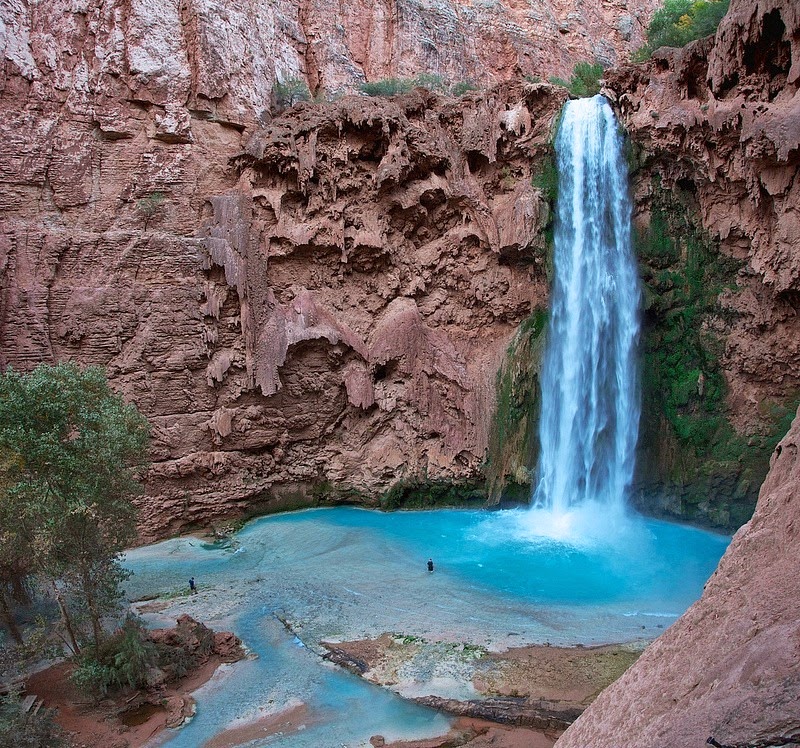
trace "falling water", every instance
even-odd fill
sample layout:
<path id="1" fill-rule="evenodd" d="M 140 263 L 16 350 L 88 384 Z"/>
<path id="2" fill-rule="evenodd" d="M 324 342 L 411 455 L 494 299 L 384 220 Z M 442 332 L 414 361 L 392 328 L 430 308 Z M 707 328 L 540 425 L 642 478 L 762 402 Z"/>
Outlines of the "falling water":
<path id="1" fill-rule="evenodd" d="M 628 193 L 627 172 L 618 125 L 608 104 L 601 96 L 566 103 L 556 143 L 559 183 L 554 252 L 555 272 L 550 323 L 542 373 L 542 413 L 539 432 L 541 451 L 533 503 L 538 509 L 548 509 L 556 516 L 568 513 L 577 506 L 597 505 L 608 515 L 623 513 L 626 492 L 632 479 L 639 415 L 639 399 L 635 351 L 638 335 L 639 286 L 630 240 L 631 203 Z"/>

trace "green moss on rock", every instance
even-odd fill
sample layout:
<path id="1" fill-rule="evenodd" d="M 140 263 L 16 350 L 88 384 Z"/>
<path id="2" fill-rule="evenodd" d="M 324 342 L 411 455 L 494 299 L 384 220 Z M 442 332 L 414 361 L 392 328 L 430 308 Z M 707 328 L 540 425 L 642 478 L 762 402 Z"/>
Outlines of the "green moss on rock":
<path id="1" fill-rule="evenodd" d="M 762 418 L 763 434 L 738 434 L 731 424 L 726 400 L 727 390 L 722 364 L 727 312 L 717 302 L 723 290 L 735 287 L 740 262 L 721 254 L 716 244 L 698 227 L 691 193 L 676 187 L 666 191 L 655 181 L 649 226 L 636 239 L 645 296 L 642 412 L 636 502 L 641 509 L 733 531 L 750 517 L 774 447 L 783 432 L 783 421 L 794 412 L 789 402 L 765 404 L 770 414 Z"/>
<path id="2" fill-rule="evenodd" d="M 538 438 L 538 423 L 540 411 L 540 387 L 539 380 L 547 317 L 547 311 L 537 310 L 520 325 L 509 347 L 506 359 L 497 377 L 497 401 L 486 466 L 487 490 L 490 503 L 497 503 L 502 499 L 517 502 L 527 502 L 530 497 L 530 467 L 535 464 L 539 449 Z"/>
<path id="3" fill-rule="evenodd" d="M 402 509 L 417 509 L 477 505 L 483 505 L 486 497 L 485 490 L 480 484 L 473 482 L 455 482 L 443 480 L 429 480 L 421 478 L 402 479 L 390 487 L 379 499 L 380 508 L 387 510 Z"/>

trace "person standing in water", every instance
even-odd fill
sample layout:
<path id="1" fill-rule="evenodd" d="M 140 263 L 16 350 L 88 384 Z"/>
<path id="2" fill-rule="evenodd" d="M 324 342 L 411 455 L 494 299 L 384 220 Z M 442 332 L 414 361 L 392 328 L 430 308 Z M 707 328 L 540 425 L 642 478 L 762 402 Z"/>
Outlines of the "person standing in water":
<path id="1" fill-rule="evenodd" d="M 431 558 L 427 562 L 427 566 L 428 572 L 433 572 L 434 568 L 434 564 Z"/>
<path id="2" fill-rule="evenodd" d="M 197 591 L 194 577 L 190 577 L 189 582 L 190 594 L 196 594 Z"/>

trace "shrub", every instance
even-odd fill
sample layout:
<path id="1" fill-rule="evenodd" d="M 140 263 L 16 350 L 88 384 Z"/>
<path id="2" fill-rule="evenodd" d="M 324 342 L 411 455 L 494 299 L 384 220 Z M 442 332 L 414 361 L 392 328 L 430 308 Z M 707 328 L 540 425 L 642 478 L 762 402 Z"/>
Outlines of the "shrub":
<path id="1" fill-rule="evenodd" d="M 387 97 L 410 92 L 414 86 L 414 81 L 409 79 L 388 78 L 372 82 L 366 82 L 360 85 L 361 92 L 372 97 L 386 96 Z"/>
<path id="2" fill-rule="evenodd" d="M 446 79 L 437 74 L 422 73 L 413 78 L 389 78 L 361 84 L 359 88 L 361 92 L 369 96 L 376 97 L 384 96 L 389 97 L 410 92 L 413 88 L 422 88 L 439 93 L 459 97 L 470 91 L 478 89 L 477 85 L 470 81 L 462 81 L 451 85 Z"/>
<path id="3" fill-rule="evenodd" d="M 129 617 L 118 631 L 102 643 L 99 648 L 86 648 L 71 676 L 74 683 L 98 698 L 105 696 L 110 690 L 126 687 L 139 688 L 146 685 L 148 672 L 156 663 L 157 656 L 155 647 L 149 640 L 143 626 L 137 619 Z"/>
<path id="4" fill-rule="evenodd" d="M 432 91 L 443 93 L 448 93 L 450 88 L 449 84 L 441 75 L 426 73 L 421 73 L 412 80 L 413 87 L 420 87 Z"/>
<path id="5" fill-rule="evenodd" d="M 166 198 L 164 193 L 160 191 L 153 191 L 136 202 L 136 206 L 139 211 L 144 217 L 144 226 L 146 231 L 149 222 L 156 214 L 160 209 Z"/>
<path id="6" fill-rule="evenodd" d="M 655 12 L 646 32 L 647 44 L 638 51 L 635 57 L 639 60 L 647 59 L 658 47 L 681 47 L 692 41 L 714 33 L 728 9 L 729 0 L 665 0 L 664 6 Z"/>
<path id="7" fill-rule="evenodd" d="M 301 102 L 308 101 L 312 98 L 308 86 L 302 79 L 296 78 L 291 78 L 284 82 L 276 81 L 273 87 L 273 94 L 276 107 L 281 110 L 290 108 Z"/>
<path id="8" fill-rule="evenodd" d="M 549 79 L 551 83 L 562 86 L 568 89 L 571 95 L 578 98 L 589 97 L 593 96 L 599 93 L 600 89 L 600 82 L 603 72 L 603 66 L 598 63 L 579 62 L 574 66 L 572 74 L 569 81 L 556 77 L 552 77 Z"/>
<path id="9" fill-rule="evenodd" d="M 108 668 L 87 654 L 81 657 L 70 677 L 73 683 L 82 691 L 87 693 L 98 700 L 107 694 L 111 683 L 111 676 Z"/>
<path id="10" fill-rule="evenodd" d="M 452 86 L 451 92 L 453 96 L 460 97 L 473 90 L 478 90 L 478 86 L 471 81 L 462 81 L 457 83 Z"/>
<path id="11" fill-rule="evenodd" d="M 0 748 L 66 748 L 68 743 L 60 729 L 52 720 L 52 714 L 50 710 L 41 710 L 35 714 L 22 712 L 19 700 L 16 695 L 0 697 Z"/>

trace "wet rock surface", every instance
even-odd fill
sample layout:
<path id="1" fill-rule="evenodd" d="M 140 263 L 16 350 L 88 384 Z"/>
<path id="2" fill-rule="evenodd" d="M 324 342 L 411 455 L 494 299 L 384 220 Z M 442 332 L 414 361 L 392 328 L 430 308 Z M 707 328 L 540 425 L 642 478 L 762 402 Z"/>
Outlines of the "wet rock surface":
<path id="1" fill-rule="evenodd" d="M 578 717 L 599 692 L 623 673 L 637 659 L 640 645 L 589 647 L 561 647 L 539 646 L 516 647 L 500 652 L 492 652 L 472 645 L 428 642 L 417 637 L 385 634 L 376 639 L 339 643 L 322 643 L 326 651 L 324 658 L 346 668 L 370 681 L 387 687 L 422 704 L 458 716 L 477 718 L 508 725 L 533 727 L 539 730 L 562 731 Z"/>

